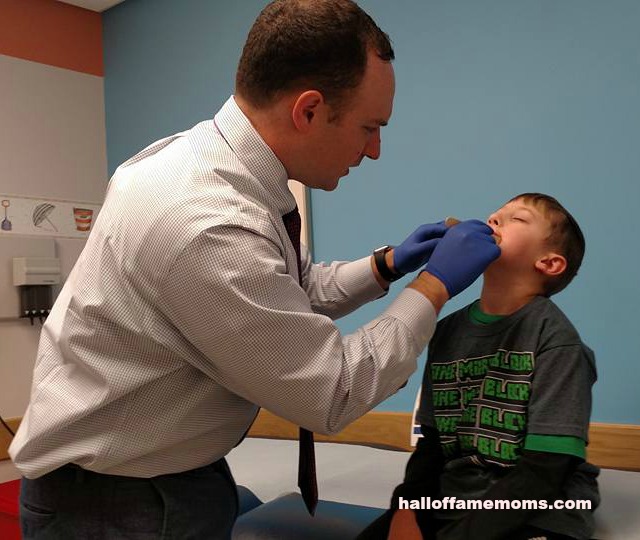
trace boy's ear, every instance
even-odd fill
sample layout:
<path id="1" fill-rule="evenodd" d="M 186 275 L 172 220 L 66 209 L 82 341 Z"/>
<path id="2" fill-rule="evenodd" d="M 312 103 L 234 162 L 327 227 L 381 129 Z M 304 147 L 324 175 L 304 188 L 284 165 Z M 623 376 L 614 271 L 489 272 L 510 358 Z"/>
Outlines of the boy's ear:
<path id="1" fill-rule="evenodd" d="M 558 253 L 551 252 L 538 259 L 535 263 L 535 268 L 546 276 L 553 277 L 560 275 L 566 270 L 567 264 L 566 258 Z"/>

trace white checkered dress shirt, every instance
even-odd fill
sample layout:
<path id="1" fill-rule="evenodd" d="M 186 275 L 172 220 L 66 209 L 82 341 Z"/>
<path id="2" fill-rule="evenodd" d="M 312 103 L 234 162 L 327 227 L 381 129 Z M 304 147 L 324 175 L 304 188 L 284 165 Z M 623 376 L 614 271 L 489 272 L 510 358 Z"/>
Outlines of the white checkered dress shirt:
<path id="1" fill-rule="evenodd" d="M 212 121 L 201 122 L 190 130 L 154 143 L 118 168 L 108 186 L 107 197 L 84 249 L 61 292 L 42 331 L 29 406 L 9 453 L 22 474 L 32 479 L 71 462 L 96 472 L 145 477 L 197 468 L 225 456 L 241 438 L 254 419 L 259 406 L 320 434 L 337 432 L 395 392 L 416 368 L 416 360 L 434 331 L 435 315 L 431 302 L 415 290 L 405 288 L 382 315 L 350 335 L 342 336 L 333 320 L 384 294 L 373 275 L 368 257 L 352 262 L 313 264 L 303 248 L 302 288 L 298 283 L 296 255 L 280 217 L 295 207 L 284 167 L 249 122 L 231 97 Z"/>

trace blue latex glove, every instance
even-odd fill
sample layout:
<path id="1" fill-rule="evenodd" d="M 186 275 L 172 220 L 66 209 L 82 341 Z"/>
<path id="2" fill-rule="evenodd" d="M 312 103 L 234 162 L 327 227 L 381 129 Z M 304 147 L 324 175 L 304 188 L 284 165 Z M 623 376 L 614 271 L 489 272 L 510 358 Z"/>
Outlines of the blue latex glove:
<path id="1" fill-rule="evenodd" d="M 482 274 L 489 264 L 499 257 L 501 251 L 492 236 L 493 230 L 483 222 L 476 220 L 468 220 L 448 229 L 445 235 L 439 242 L 424 269 L 442 281 L 451 297 L 455 296 L 470 285 Z"/>
<path id="2" fill-rule="evenodd" d="M 398 246 L 394 248 L 393 255 L 393 264 L 394 268 L 397 273 L 405 274 L 416 270 L 425 264 L 433 252 L 439 240 L 445 234 L 447 228 L 442 221 L 434 224 L 426 224 L 422 225 L 412 233 Z"/>

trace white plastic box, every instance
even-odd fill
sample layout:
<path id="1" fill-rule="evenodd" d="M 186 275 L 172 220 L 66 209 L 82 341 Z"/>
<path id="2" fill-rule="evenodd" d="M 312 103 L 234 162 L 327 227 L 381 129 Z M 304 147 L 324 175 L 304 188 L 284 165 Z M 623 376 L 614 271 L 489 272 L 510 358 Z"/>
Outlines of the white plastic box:
<path id="1" fill-rule="evenodd" d="M 32 285 L 54 285 L 60 283 L 61 275 L 61 267 L 60 260 L 55 257 L 18 257 L 13 259 L 13 282 L 14 286 Z"/>

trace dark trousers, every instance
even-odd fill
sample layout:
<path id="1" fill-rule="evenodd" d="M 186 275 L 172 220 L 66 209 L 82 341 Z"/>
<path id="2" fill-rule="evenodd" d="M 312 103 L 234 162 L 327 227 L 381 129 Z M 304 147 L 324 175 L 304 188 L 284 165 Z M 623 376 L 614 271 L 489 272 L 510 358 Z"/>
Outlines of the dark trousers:
<path id="1" fill-rule="evenodd" d="M 94 473 L 73 465 L 67 465 L 34 480 L 22 479 L 20 498 L 20 520 L 24 540 L 158 540 L 229 540 L 238 511 L 238 497 L 235 483 L 225 460 L 222 459 L 210 465 L 181 473 L 163 475 L 147 479 Z"/>

